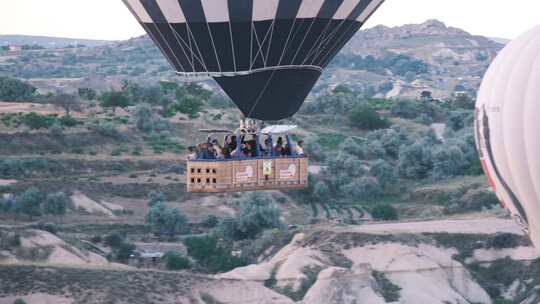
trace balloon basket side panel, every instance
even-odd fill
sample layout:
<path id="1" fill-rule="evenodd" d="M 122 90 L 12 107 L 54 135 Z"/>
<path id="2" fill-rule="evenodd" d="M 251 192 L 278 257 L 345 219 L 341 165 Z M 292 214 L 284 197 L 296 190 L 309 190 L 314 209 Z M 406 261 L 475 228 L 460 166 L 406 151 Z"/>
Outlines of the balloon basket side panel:
<path id="1" fill-rule="evenodd" d="M 276 190 L 305 189 L 308 185 L 308 158 L 277 158 L 274 159 L 238 160 L 216 161 L 188 161 L 186 178 L 187 192 L 192 193 L 213 193 Z"/>

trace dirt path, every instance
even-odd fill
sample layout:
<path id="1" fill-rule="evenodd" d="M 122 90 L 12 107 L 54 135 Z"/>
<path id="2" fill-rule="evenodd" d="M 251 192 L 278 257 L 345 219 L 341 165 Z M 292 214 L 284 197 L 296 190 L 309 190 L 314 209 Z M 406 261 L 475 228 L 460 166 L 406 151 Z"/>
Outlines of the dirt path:
<path id="1" fill-rule="evenodd" d="M 493 218 L 485 218 L 483 219 L 457 219 L 433 221 L 404 222 L 394 223 L 367 224 L 358 226 L 353 226 L 330 228 L 336 232 L 353 232 L 379 234 L 391 234 L 408 233 L 412 234 L 429 233 L 444 233 L 467 234 L 495 234 L 500 232 L 524 235 L 524 233 L 516 223 L 512 220 Z M 321 227 L 316 229 L 325 229 Z"/>

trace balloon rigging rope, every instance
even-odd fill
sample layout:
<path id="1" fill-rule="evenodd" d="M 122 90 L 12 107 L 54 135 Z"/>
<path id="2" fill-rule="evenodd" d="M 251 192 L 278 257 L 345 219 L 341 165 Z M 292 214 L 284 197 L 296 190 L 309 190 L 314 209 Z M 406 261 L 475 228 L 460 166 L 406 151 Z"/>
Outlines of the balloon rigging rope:
<path id="1" fill-rule="evenodd" d="M 265 85 L 261 91 L 260 92 L 256 101 L 252 107 L 251 107 L 250 111 L 247 116 L 247 118 L 249 118 L 259 103 L 262 98 L 263 94 L 264 94 L 273 78 L 275 73 L 278 70 L 273 70 Z"/>
<path id="2" fill-rule="evenodd" d="M 277 69 L 273 70 L 265 85 L 261 91 L 260 92 L 254 104 L 251 108 L 247 116 L 248 119 L 256 108 L 262 98 L 263 95 L 272 81 Z M 280 65 L 285 53 L 288 48 L 290 48 L 290 44 L 289 44 L 293 31 L 294 27 L 296 23 L 297 19 L 295 18 L 294 22 L 293 22 L 289 31 L 285 45 L 280 57 L 279 61 L 277 65 L 278 66 Z M 273 29 L 274 25 L 273 23 L 272 30 L 272 34 L 270 38 L 270 43 L 268 47 L 268 52 L 269 54 L 270 50 L 272 39 L 273 32 L 274 28 Z M 267 56 L 268 58 L 268 53 Z"/>

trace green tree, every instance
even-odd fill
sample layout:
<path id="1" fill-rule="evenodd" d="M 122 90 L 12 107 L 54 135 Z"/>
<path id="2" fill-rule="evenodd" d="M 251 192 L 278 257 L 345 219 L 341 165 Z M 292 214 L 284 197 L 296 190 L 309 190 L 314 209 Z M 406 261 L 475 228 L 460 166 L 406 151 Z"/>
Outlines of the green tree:
<path id="1" fill-rule="evenodd" d="M 392 116 L 397 117 L 408 119 L 413 119 L 419 116 L 421 112 L 418 106 L 418 103 L 416 102 L 405 100 L 397 100 L 391 107 L 390 111 Z"/>
<path id="2" fill-rule="evenodd" d="M 48 103 L 52 104 L 63 109 L 64 109 L 66 115 L 68 115 L 73 111 L 79 112 L 82 110 L 81 103 L 80 99 L 76 95 L 64 93 L 59 93 L 61 94 L 54 95 L 50 98 L 48 99 Z"/>
<path id="3" fill-rule="evenodd" d="M 250 193 L 242 199 L 240 210 L 235 218 L 222 221 L 219 228 L 224 237 L 237 240 L 248 239 L 252 239 L 266 229 L 277 228 L 281 226 L 280 217 L 280 212 L 278 208 L 274 206 L 272 195 L 265 193 Z"/>
<path id="4" fill-rule="evenodd" d="M 178 83 L 166 81 L 160 81 L 159 84 L 164 92 L 166 93 L 175 92 L 179 87 Z"/>
<path id="5" fill-rule="evenodd" d="M 427 177 L 428 173 L 429 173 L 433 166 L 432 156 L 430 151 L 431 147 L 426 145 L 422 142 L 418 142 L 414 144 L 403 148 L 399 155 L 399 159 L 398 164 L 399 172 L 405 177 L 413 179 L 421 179 Z"/>
<path id="6" fill-rule="evenodd" d="M 107 235 L 104 240 L 105 245 L 106 245 L 112 248 L 118 248 L 124 243 L 124 239 L 123 236 L 118 233 L 114 232 Z"/>
<path id="7" fill-rule="evenodd" d="M 189 230 L 189 224 L 185 216 L 182 215 L 179 210 L 173 208 L 169 208 L 162 202 L 161 202 L 151 207 L 145 218 L 145 222 L 151 226 L 155 234 L 162 235 L 162 234 L 169 235 L 174 235 L 187 233 Z"/>
<path id="8" fill-rule="evenodd" d="M 78 91 L 78 96 L 81 98 L 89 101 L 94 100 L 97 98 L 97 93 L 94 89 L 88 88 L 79 88 Z"/>
<path id="9" fill-rule="evenodd" d="M 216 227 L 219 223 L 219 218 L 214 215 L 208 215 L 206 219 L 201 223 L 204 227 L 208 228 L 212 228 Z"/>
<path id="10" fill-rule="evenodd" d="M 371 210 L 371 214 L 374 219 L 379 220 L 389 221 L 393 220 L 397 220 L 398 218 L 397 210 L 392 206 L 390 205 L 380 205 L 373 207 Z"/>
<path id="11" fill-rule="evenodd" d="M 36 88 L 20 80 L 14 78 L 6 77 L 0 77 L 0 101 L 13 101 L 20 102 L 29 101 L 33 101 L 35 97 Z"/>
<path id="12" fill-rule="evenodd" d="M 70 202 L 69 197 L 63 192 L 59 192 L 53 193 L 48 194 L 43 204 L 43 209 L 44 213 L 48 214 L 57 215 L 64 215 Z"/>
<path id="13" fill-rule="evenodd" d="M 43 195 L 39 189 L 35 187 L 31 187 L 20 195 L 16 197 L 15 204 L 15 210 L 16 212 L 25 214 L 31 217 L 33 216 L 37 216 L 41 215 L 41 204 L 44 199 Z"/>
<path id="14" fill-rule="evenodd" d="M 121 262 L 125 262 L 128 261 L 136 248 L 136 246 L 132 244 L 128 243 L 122 243 L 115 251 L 116 259 Z"/>
<path id="15" fill-rule="evenodd" d="M 362 178 L 356 179 L 351 182 L 340 187 L 340 192 L 348 196 L 350 200 L 366 200 L 370 201 L 378 198 L 382 195 L 383 191 L 377 179 L 371 176 L 363 176 Z"/>
<path id="16" fill-rule="evenodd" d="M 185 239 L 184 243 L 188 250 L 188 254 L 192 257 L 203 267 L 214 273 L 219 272 L 225 272 L 241 266 L 245 266 L 248 262 L 246 258 L 232 255 L 230 249 L 227 248 L 219 244 L 218 239 L 214 236 L 205 236 L 203 237 L 190 237 Z"/>
<path id="17" fill-rule="evenodd" d="M 353 126 L 362 129 L 366 130 L 370 130 L 383 129 L 389 127 L 389 122 L 385 119 L 380 116 L 379 113 L 369 106 L 363 105 L 359 105 L 352 110 L 349 115 L 349 123 Z"/>
<path id="18" fill-rule="evenodd" d="M 436 178 L 442 179 L 455 176 L 464 175 L 466 168 L 468 164 L 463 153 L 457 146 L 452 146 L 444 145 L 441 147 L 436 149 L 433 153 L 433 170 L 432 175 Z"/>
<path id="19" fill-rule="evenodd" d="M 144 103 L 136 106 L 133 111 L 133 115 L 137 128 L 141 131 L 146 133 L 157 132 L 157 133 L 170 131 L 172 127 L 169 121 L 160 116 L 154 112 L 152 108 L 149 104 Z"/>
<path id="20" fill-rule="evenodd" d="M 164 257 L 166 268 L 169 270 L 178 270 L 189 269 L 191 266 L 190 260 L 186 258 L 177 252 L 170 251 L 165 254 Z"/>
<path id="21" fill-rule="evenodd" d="M 158 204 L 159 203 L 166 203 L 167 199 L 166 200 L 166 196 L 163 192 L 152 190 L 148 195 L 148 206 L 151 207 Z"/>
<path id="22" fill-rule="evenodd" d="M 321 200 L 319 201 L 324 202 L 329 199 L 330 195 L 330 190 L 326 182 L 322 181 L 318 181 L 315 185 L 313 189 L 313 193 L 316 199 Z"/>
<path id="23" fill-rule="evenodd" d="M 113 112 L 114 114 L 115 112 L 118 107 L 123 108 L 127 107 L 129 104 L 129 100 L 125 94 L 124 92 L 118 91 L 110 91 L 102 94 L 100 98 L 101 103 L 101 107 L 102 106 L 106 108 L 112 108 Z"/>
<path id="24" fill-rule="evenodd" d="M 398 180 L 395 168 L 390 164 L 384 160 L 380 159 L 371 166 L 370 172 L 377 180 L 380 185 L 384 188 L 388 187 L 388 186 L 396 184 Z"/>
<path id="25" fill-rule="evenodd" d="M 33 130 L 38 129 L 47 129 L 52 126 L 54 125 L 57 120 L 56 117 L 50 115 L 46 116 L 40 115 L 34 112 L 32 112 L 23 116 L 21 120 L 23 124 L 24 124 Z"/>
<path id="26" fill-rule="evenodd" d="M 177 92 L 175 102 L 171 106 L 172 110 L 187 114 L 190 118 L 194 118 L 198 117 L 198 113 L 203 109 L 204 104 L 200 98 L 196 96 L 185 94 L 182 92 Z"/>

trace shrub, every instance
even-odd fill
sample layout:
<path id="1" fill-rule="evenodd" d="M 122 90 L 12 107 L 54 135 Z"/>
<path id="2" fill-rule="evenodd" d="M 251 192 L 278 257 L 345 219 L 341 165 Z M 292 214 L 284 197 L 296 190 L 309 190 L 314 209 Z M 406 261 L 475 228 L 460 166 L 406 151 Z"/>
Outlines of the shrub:
<path id="1" fill-rule="evenodd" d="M 242 257 L 238 257 L 231 254 L 230 250 L 220 245 L 217 238 L 213 236 L 205 236 L 203 237 L 189 237 L 184 242 L 188 250 L 188 254 L 194 258 L 199 264 L 214 273 L 219 272 L 225 272 L 241 266 L 245 266 L 247 263 L 247 259 Z"/>
<path id="2" fill-rule="evenodd" d="M 380 185 L 384 188 L 390 185 L 397 184 L 398 180 L 395 168 L 387 162 L 383 160 L 377 160 L 373 165 L 370 170 L 370 172 L 377 180 Z"/>
<path id="3" fill-rule="evenodd" d="M 208 101 L 208 105 L 214 108 L 219 109 L 225 109 L 233 107 L 234 105 L 229 98 L 222 94 L 214 94 Z"/>
<path id="4" fill-rule="evenodd" d="M 118 248 L 124 243 L 124 239 L 123 236 L 118 233 L 113 232 L 105 237 L 104 241 L 105 245 L 106 245 L 112 248 Z"/>
<path id="5" fill-rule="evenodd" d="M 102 242 L 102 237 L 99 235 L 95 235 L 97 236 L 93 236 L 90 240 L 90 242 L 95 243 L 93 244 L 98 244 Z"/>
<path id="6" fill-rule="evenodd" d="M 97 96 L 97 92 L 93 89 L 89 88 L 79 88 L 78 91 L 78 96 L 82 98 L 89 101 L 91 100 L 95 100 Z"/>
<path id="7" fill-rule="evenodd" d="M 26 302 L 22 299 L 18 298 L 20 299 L 16 299 L 13 304 L 26 304 Z"/>
<path id="8" fill-rule="evenodd" d="M 509 248 L 515 248 L 520 245 L 519 244 L 519 239 L 516 235 L 509 233 L 498 233 L 487 244 L 488 248 L 502 249 Z"/>
<path id="9" fill-rule="evenodd" d="M 371 210 L 371 214 L 374 219 L 379 220 L 389 221 L 393 220 L 397 220 L 398 218 L 397 210 L 393 207 L 390 205 L 380 205 L 373 207 Z"/>
<path id="10" fill-rule="evenodd" d="M 121 134 L 116 128 L 113 123 L 108 122 L 101 124 L 97 123 L 90 124 L 88 127 L 89 130 L 94 132 L 102 136 L 111 138 L 118 139 L 122 137 Z"/>
<path id="11" fill-rule="evenodd" d="M 64 215 L 70 202 L 70 198 L 63 192 L 54 193 L 48 194 L 43 205 L 43 209 L 44 213 L 48 214 L 57 215 Z"/>
<path id="12" fill-rule="evenodd" d="M 392 116 L 397 117 L 408 119 L 413 119 L 417 117 L 421 112 L 419 109 L 418 103 L 412 101 L 402 100 L 397 100 L 392 106 L 390 110 Z"/>
<path id="13" fill-rule="evenodd" d="M 124 262 L 128 261 L 136 248 L 136 246 L 132 244 L 126 243 L 122 243 L 115 249 L 116 259 L 119 261 Z"/>
<path id="14" fill-rule="evenodd" d="M 433 170 L 432 175 L 436 178 L 442 179 L 455 176 L 462 175 L 465 173 L 466 166 L 468 165 L 464 155 L 460 149 L 456 146 L 452 146 L 444 145 L 437 149 L 432 153 L 433 157 Z"/>
<path id="15" fill-rule="evenodd" d="M 199 112 L 203 109 L 204 104 L 201 99 L 195 96 L 182 94 L 183 93 L 176 93 L 176 101 L 171 105 L 170 110 L 177 111 L 186 114 L 191 118 L 197 118 Z"/>
<path id="16" fill-rule="evenodd" d="M 78 120 L 69 115 L 65 115 L 58 119 L 59 123 L 63 126 L 68 127 L 73 127 L 78 125 L 82 123 L 78 121 Z"/>
<path id="17" fill-rule="evenodd" d="M 176 252 L 167 252 L 164 256 L 165 264 L 167 269 L 170 270 L 178 270 L 189 269 L 191 266 L 190 260 L 184 257 L 180 254 Z"/>
<path id="18" fill-rule="evenodd" d="M 432 168 L 433 164 L 431 156 L 430 146 L 426 146 L 424 143 L 418 142 L 414 144 L 406 147 L 400 151 L 399 156 L 398 168 L 402 176 L 413 179 L 421 179 L 426 177 Z"/>
<path id="19" fill-rule="evenodd" d="M 49 132 L 51 135 L 52 136 L 56 138 L 60 138 L 64 136 L 64 129 L 62 125 L 58 123 L 56 123 L 49 128 Z"/>
<path id="20" fill-rule="evenodd" d="M 36 229 L 46 231 L 52 234 L 56 234 L 57 232 L 57 226 L 51 223 L 47 223 L 39 222 L 40 223 L 30 226 L 34 229 Z"/>
<path id="21" fill-rule="evenodd" d="M 381 187 L 377 180 L 371 176 L 364 176 L 340 187 L 340 192 L 348 196 L 352 200 L 373 200 L 380 197 L 383 192 Z"/>
<path id="22" fill-rule="evenodd" d="M 68 117 L 71 111 L 75 111 L 79 112 L 82 110 L 81 106 L 81 102 L 78 96 L 70 94 L 64 93 L 62 93 L 55 95 L 48 99 L 47 102 L 63 109 Z"/>
<path id="23" fill-rule="evenodd" d="M 0 77 L 0 100 L 7 101 L 14 101 L 18 102 L 25 101 L 31 101 L 34 99 L 35 93 L 37 89 L 29 84 L 20 80 L 14 78 L 6 77 Z"/>
<path id="24" fill-rule="evenodd" d="M 153 190 L 148 194 L 148 198 L 149 202 L 148 201 L 148 206 L 151 207 L 159 203 L 164 203 L 167 201 L 166 197 L 164 193 L 160 191 L 157 191 Z"/>
<path id="25" fill-rule="evenodd" d="M 17 234 L 10 236 L 8 239 L 8 246 L 13 247 L 20 247 L 21 245 L 21 238 L 19 234 Z"/>
<path id="26" fill-rule="evenodd" d="M 128 97 L 123 93 L 125 92 L 112 91 L 111 91 L 103 93 L 100 97 L 101 105 L 102 106 L 106 108 L 112 108 L 113 112 L 113 114 L 115 113 L 117 108 L 119 107 L 123 108 L 128 106 L 129 105 L 129 101 Z"/>
<path id="27" fill-rule="evenodd" d="M 349 115 L 349 123 L 353 126 L 365 130 L 370 130 L 383 129 L 389 127 L 389 122 L 381 117 L 377 111 L 370 107 L 365 105 L 359 105 L 353 109 Z"/>
<path id="28" fill-rule="evenodd" d="M 267 229 L 277 228 L 281 226 L 280 217 L 280 211 L 274 205 L 272 195 L 265 193 L 250 193 L 241 200 L 241 208 L 236 217 L 225 219 L 220 225 L 218 230 L 226 238 L 235 240 L 250 239 L 255 238 L 258 234 Z"/>
<path id="29" fill-rule="evenodd" d="M 216 227 L 219 223 L 219 219 L 214 215 L 208 215 L 206 219 L 202 222 L 202 226 L 208 228 L 212 228 Z"/>
<path id="30" fill-rule="evenodd" d="M 152 108 L 149 104 L 141 104 L 136 106 L 133 112 L 133 115 L 137 128 L 141 131 L 145 133 L 158 133 L 167 132 L 172 129 L 171 123 L 154 112 Z"/>
<path id="31" fill-rule="evenodd" d="M 56 121 L 56 117 L 52 115 L 43 116 L 33 112 L 32 112 L 22 116 L 21 120 L 23 124 L 24 124 L 33 130 L 36 129 L 47 129 L 53 125 L 54 125 Z"/>
<path id="32" fill-rule="evenodd" d="M 15 212 L 23 213 L 30 216 L 37 216 L 41 215 L 40 206 L 43 199 L 43 195 L 38 188 L 32 187 L 27 190 L 17 197 L 15 201 Z"/>
<path id="33" fill-rule="evenodd" d="M 401 296 L 400 293 L 401 289 L 400 287 L 394 284 L 389 280 L 387 278 L 384 273 L 375 271 L 373 273 L 373 277 L 374 277 L 381 290 L 381 292 L 385 301 L 386 302 L 390 303 L 391 302 L 398 302 Z"/>
<path id="34" fill-rule="evenodd" d="M 150 225 L 154 233 L 158 235 L 163 235 L 163 234 L 172 236 L 174 235 L 187 233 L 189 230 L 189 224 L 185 216 L 181 214 L 179 210 L 173 208 L 169 208 L 162 202 L 160 202 L 155 205 L 151 207 L 145 218 L 145 222 Z"/>
<path id="35" fill-rule="evenodd" d="M 323 181 L 318 181 L 315 185 L 313 189 L 313 194 L 316 199 L 322 202 L 326 202 L 326 201 L 330 196 L 330 189 L 327 184 Z"/>

